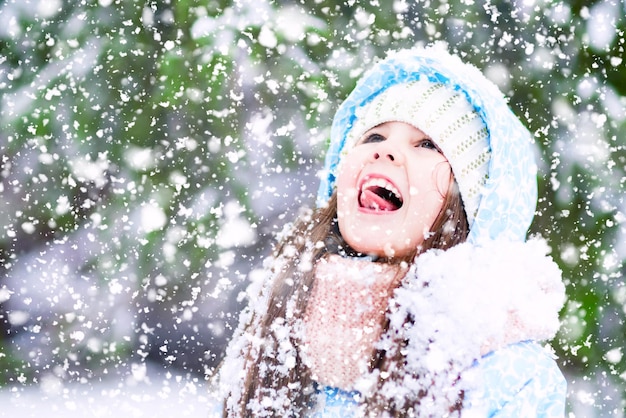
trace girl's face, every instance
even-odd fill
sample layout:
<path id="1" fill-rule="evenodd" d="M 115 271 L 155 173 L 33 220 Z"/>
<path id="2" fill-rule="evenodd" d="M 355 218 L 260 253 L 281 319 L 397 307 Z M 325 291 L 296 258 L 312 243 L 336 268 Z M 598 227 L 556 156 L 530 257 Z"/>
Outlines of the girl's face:
<path id="1" fill-rule="evenodd" d="M 385 257 L 401 257 L 409 254 L 421 245 L 442 208 L 445 195 L 452 181 L 450 165 L 444 156 L 424 132 L 404 122 L 388 122 L 369 129 L 343 159 L 337 176 L 338 220 L 340 231 L 346 242 L 358 252 Z"/>

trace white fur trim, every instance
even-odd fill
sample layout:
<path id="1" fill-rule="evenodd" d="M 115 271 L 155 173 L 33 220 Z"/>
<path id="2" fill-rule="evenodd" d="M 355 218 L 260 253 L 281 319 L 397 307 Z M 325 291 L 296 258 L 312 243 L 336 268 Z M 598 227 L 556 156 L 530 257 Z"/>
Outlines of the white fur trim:
<path id="1" fill-rule="evenodd" d="M 468 243 L 458 245 L 446 251 L 432 250 L 420 255 L 390 302 L 390 327 L 378 347 L 392 353 L 402 340 L 406 362 L 403 366 L 401 381 L 388 380 L 382 389 L 382 395 L 391 399 L 404 399 L 420 393 L 420 413 L 426 416 L 443 416 L 455 402 L 460 389 L 471 389 L 472 383 L 461 378 L 474 362 L 487 352 L 519 341 L 548 339 L 554 336 L 559 326 L 558 313 L 566 298 L 559 268 L 547 255 L 549 248 L 544 240 L 534 239 L 528 242 L 488 241 L 479 246 Z"/>
<path id="2" fill-rule="evenodd" d="M 469 362 L 487 352 L 512 343 L 527 340 L 543 341 L 553 338 L 560 326 L 559 312 L 565 300 L 565 288 L 561 280 L 561 273 L 555 262 L 548 256 L 549 248 L 544 240 L 536 238 L 526 242 L 514 242 L 501 240 L 482 242 L 480 246 L 464 243 L 445 251 L 431 250 L 419 256 L 401 288 L 397 290 L 394 298 L 401 311 L 410 313 L 415 321 L 413 337 L 422 339 L 426 347 L 434 341 L 443 356 L 450 358 L 456 356 L 460 350 L 467 354 Z"/>

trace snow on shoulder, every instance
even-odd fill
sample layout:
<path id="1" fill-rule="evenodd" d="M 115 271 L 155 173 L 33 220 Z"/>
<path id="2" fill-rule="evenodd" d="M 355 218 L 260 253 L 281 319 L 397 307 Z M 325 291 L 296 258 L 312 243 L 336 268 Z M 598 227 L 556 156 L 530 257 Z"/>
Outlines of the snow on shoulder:
<path id="1" fill-rule="evenodd" d="M 402 387 L 390 383 L 387 388 L 390 397 L 400 396 L 412 387 L 429 388 L 421 407 L 431 406 L 433 412 L 446 410 L 456 395 L 466 382 L 457 382 L 462 373 L 483 355 L 507 345 L 527 340 L 542 341 L 552 338 L 559 328 L 559 312 L 565 300 L 565 291 L 559 268 L 548 255 L 550 249 L 544 239 L 534 238 L 525 243 L 500 240 L 482 242 L 478 244 L 463 243 L 445 251 L 431 250 L 419 256 L 404 280 L 402 286 L 396 290 L 390 305 L 390 329 L 401 330 L 402 335 L 386 335 L 381 344 L 381 349 L 392 350 L 399 337 L 407 341 L 406 352 L 407 360 Z M 413 322 L 412 326 L 403 326 L 408 318 Z"/>

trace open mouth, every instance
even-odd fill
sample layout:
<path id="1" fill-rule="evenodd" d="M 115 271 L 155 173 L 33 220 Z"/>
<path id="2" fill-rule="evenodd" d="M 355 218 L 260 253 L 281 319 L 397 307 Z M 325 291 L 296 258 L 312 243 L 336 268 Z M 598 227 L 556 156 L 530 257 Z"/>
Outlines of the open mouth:
<path id="1" fill-rule="evenodd" d="M 359 201 L 360 207 L 376 211 L 394 211 L 400 209 L 403 204 L 402 196 L 398 189 L 393 184 L 387 180 L 382 178 L 368 178 L 362 183 L 359 194 Z"/>

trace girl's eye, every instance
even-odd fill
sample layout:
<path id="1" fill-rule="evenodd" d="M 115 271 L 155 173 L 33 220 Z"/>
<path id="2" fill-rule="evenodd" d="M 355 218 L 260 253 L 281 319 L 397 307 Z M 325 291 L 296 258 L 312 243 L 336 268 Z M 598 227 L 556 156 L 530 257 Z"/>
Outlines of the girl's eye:
<path id="1" fill-rule="evenodd" d="M 436 145 L 432 140 L 428 139 L 422 139 L 416 146 L 416 147 L 421 148 L 425 148 L 435 150 L 438 152 L 440 152 L 439 148 Z"/>
<path id="2" fill-rule="evenodd" d="M 370 143 L 374 143 L 383 141 L 387 138 L 377 133 L 371 133 L 364 137 L 361 142 L 363 144 Z"/>

